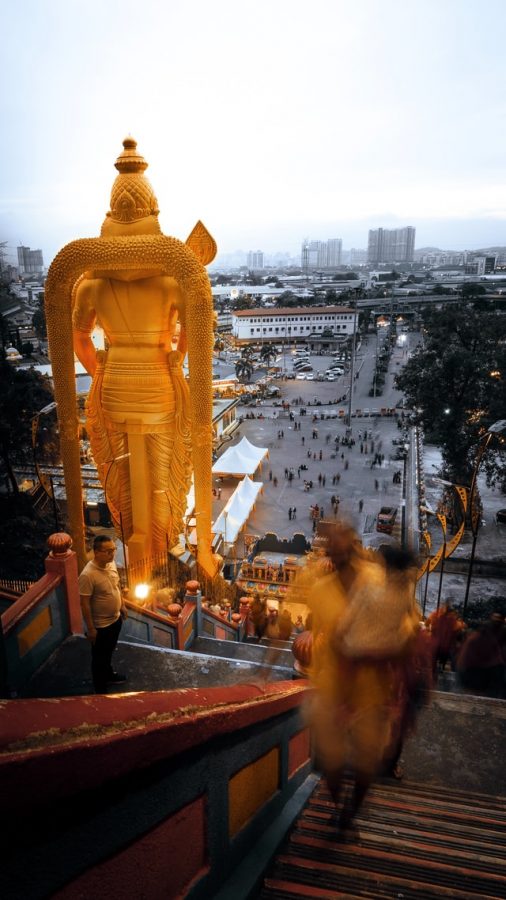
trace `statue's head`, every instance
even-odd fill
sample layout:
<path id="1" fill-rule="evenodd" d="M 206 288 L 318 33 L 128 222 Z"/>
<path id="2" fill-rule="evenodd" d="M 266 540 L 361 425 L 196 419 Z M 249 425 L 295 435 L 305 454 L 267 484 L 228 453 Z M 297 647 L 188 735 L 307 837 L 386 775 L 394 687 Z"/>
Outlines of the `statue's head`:
<path id="1" fill-rule="evenodd" d="M 110 210 L 107 214 L 101 229 L 101 237 L 157 234 L 161 233 L 158 217 L 158 203 L 152 187 L 144 173 L 148 165 L 144 158 L 137 153 L 137 142 L 130 136 L 123 141 L 124 150 L 116 160 L 115 166 L 119 173 L 113 185 L 111 193 Z"/>

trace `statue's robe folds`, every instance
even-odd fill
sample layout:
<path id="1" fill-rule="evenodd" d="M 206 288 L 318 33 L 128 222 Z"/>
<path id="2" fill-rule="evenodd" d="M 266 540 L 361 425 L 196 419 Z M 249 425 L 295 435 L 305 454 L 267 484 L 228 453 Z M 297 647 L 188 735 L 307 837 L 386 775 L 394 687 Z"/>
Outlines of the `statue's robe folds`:
<path id="1" fill-rule="evenodd" d="M 84 277 L 74 291 L 73 332 L 89 336 L 97 321 L 104 330 L 108 350 L 97 352 L 97 365 L 87 403 L 87 428 L 94 458 L 102 481 L 106 486 L 107 500 L 117 529 L 122 531 L 126 542 L 146 524 L 148 533 L 142 554 L 152 555 L 176 544 L 183 529 L 183 518 L 191 476 L 191 429 L 188 387 L 182 369 L 183 353 L 172 349 L 180 305 L 180 294 L 174 280 L 166 276 L 138 277 L 135 271 L 114 273 L 114 277 Z"/>

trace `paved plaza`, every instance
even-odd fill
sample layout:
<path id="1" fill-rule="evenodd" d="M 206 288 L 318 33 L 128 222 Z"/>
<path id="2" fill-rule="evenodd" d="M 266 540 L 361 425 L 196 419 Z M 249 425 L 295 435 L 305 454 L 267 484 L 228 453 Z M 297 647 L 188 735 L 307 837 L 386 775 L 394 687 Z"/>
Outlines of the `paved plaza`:
<path id="1" fill-rule="evenodd" d="M 351 435 L 356 443 L 350 447 L 341 444 L 348 431 L 344 420 L 339 418 L 339 410 L 348 411 L 348 401 L 337 402 L 349 390 L 349 376 L 345 375 L 332 382 L 277 380 L 281 393 L 279 400 L 288 401 L 293 418 L 273 401 L 264 401 L 258 406 L 238 406 L 237 416 L 254 415 L 244 419 L 234 437 L 235 444 L 244 434 L 253 444 L 269 448 L 269 458 L 254 478 L 264 482 L 264 491 L 246 527 L 246 533 L 257 534 L 273 531 L 281 537 L 289 537 L 297 530 L 309 537 L 313 535 L 312 505 L 323 509 L 325 519 L 335 519 L 331 496 L 339 497 L 339 518 L 351 521 L 362 536 L 374 531 L 376 515 L 382 505 L 392 505 L 400 507 L 402 486 L 393 482 L 394 473 L 402 469 L 402 461 L 393 459 L 396 448 L 391 442 L 400 436 L 395 417 L 353 417 Z M 406 357 L 406 350 L 394 349 L 384 392 L 381 397 L 369 398 L 376 353 L 375 337 L 371 337 L 368 344 L 362 346 L 357 356 L 358 379 L 354 383 L 352 409 L 370 410 L 396 406 L 402 395 L 393 388 L 394 373 Z M 238 484 L 236 478 L 222 480 L 221 500 L 215 504 L 215 516 Z M 313 356 L 310 360 L 316 373 L 324 371 L 330 364 L 331 356 Z M 376 452 L 385 456 L 382 465 L 372 465 Z M 296 519 L 290 521 L 288 511 L 296 507 Z M 285 475 L 291 471 L 293 475 L 291 482 Z M 305 482 L 313 482 L 310 489 L 305 488 Z"/>
<path id="2" fill-rule="evenodd" d="M 353 417 L 351 434 L 356 444 L 344 447 L 341 442 L 348 432 L 345 423 L 339 416 L 340 409 L 348 412 L 349 375 L 345 375 L 333 382 L 304 381 L 279 379 L 275 382 L 282 394 L 275 402 L 288 401 L 293 418 L 273 401 L 263 401 L 257 406 L 238 406 L 237 415 L 244 418 L 233 438 L 234 445 L 245 435 L 254 445 L 269 448 L 269 456 L 255 476 L 255 480 L 264 482 L 264 490 L 245 528 L 245 535 L 260 535 L 272 531 L 282 538 L 301 532 L 310 539 L 313 534 L 312 506 L 323 508 L 325 520 L 336 518 L 331 501 L 332 496 L 339 497 L 338 518 L 352 523 L 366 544 L 377 542 L 376 517 L 381 505 L 398 507 L 398 535 L 402 508 L 402 484 L 394 483 L 394 474 L 403 468 L 402 460 L 395 459 L 396 446 L 392 442 L 401 436 L 396 417 Z M 376 354 L 376 336 L 370 335 L 357 354 L 358 379 L 354 383 L 352 411 L 395 408 L 403 396 L 393 386 L 394 377 L 420 339 L 417 333 L 408 333 L 405 347 L 396 347 L 393 352 L 383 394 L 376 398 L 369 397 Z M 499 504 L 506 505 L 498 490 L 493 491 L 480 484 L 485 503 L 485 526 L 480 533 L 477 554 L 483 558 L 502 558 L 506 528 L 494 525 L 494 513 Z M 471 596 L 505 596 L 506 589 L 502 580 L 473 577 Z M 445 573 L 443 597 L 459 598 L 465 590 L 465 576 Z M 221 497 L 213 504 L 215 520 L 237 485 L 237 478 L 227 478 L 220 481 Z M 427 597 L 427 609 L 435 608 L 439 576 L 437 572 L 431 575 Z M 330 364 L 331 356 L 311 356 L 311 363 L 316 374 L 325 370 Z M 433 473 L 437 454 L 436 448 L 426 448 L 426 475 Z M 458 552 L 459 556 L 469 556 L 470 536 L 466 535 Z M 236 549 L 237 558 L 242 558 L 244 549 L 240 535 Z M 385 456 L 381 465 L 372 465 L 376 452 Z M 289 508 L 296 509 L 296 518 L 289 519 Z M 431 501 L 436 502 L 436 492 L 431 490 L 429 479 L 428 494 L 435 494 Z M 438 547 L 438 533 L 434 529 L 434 539 Z M 286 352 L 286 370 L 291 368 Z M 310 489 L 305 488 L 305 482 L 313 482 Z M 294 475 L 290 482 L 285 473 Z M 346 395 L 346 401 L 335 402 Z"/>

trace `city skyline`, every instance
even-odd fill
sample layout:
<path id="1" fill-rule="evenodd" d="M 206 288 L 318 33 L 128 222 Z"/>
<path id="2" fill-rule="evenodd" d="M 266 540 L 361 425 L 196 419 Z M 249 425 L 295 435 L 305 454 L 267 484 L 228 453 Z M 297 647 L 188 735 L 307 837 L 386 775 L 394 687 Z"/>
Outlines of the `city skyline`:
<path id="1" fill-rule="evenodd" d="M 506 9 L 501 0 L 485 0 L 478 9 L 470 0 L 429 0 L 419 8 L 392 1 L 316 0 L 310 11 L 303 2 L 256 3 L 255 16 L 228 0 L 210 5 L 198 0 L 187 9 L 149 0 L 140 9 L 132 1 L 101 3 L 96 0 L 27 0 L 20 8 L 7 7 L 2 18 L 7 39 L 0 65 L 4 136 L 2 175 L 0 181 L 0 241 L 8 241 L 8 261 L 15 263 L 17 245 L 42 248 L 46 265 L 67 241 L 98 234 L 105 214 L 123 137 L 132 132 L 149 164 L 148 174 L 159 200 L 161 229 L 184 240 L 200 217 L 225 253 L 260 248 L 266 253 L 285 251 L 296 257 L 305 238 L 325 241 L 340 236 L 344 250 L 366 247 L 369 229 L 416 227 L 416 246 L 455 250 L 506 244 L 505 105 L 502 89 L 506 72 L 503 43 Z"/>

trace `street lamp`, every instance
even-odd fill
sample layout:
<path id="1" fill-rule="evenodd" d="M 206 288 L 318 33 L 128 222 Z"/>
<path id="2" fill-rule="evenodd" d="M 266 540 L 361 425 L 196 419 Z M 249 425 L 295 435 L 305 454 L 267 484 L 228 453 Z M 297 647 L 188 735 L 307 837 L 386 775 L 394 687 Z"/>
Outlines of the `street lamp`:
<path id="1" fill-rule="evenodd" d="M 481 513 L 474 508 L 474 499 L 476 491 L 477 479 L 480 466 L 486 451 L 492 439 L 495 435 L 499 436 L 506 433 L 506 420 L 499 420 L 492 425 L 487 430 L 480 440 L 478 447 L 469 493 L 469 505 L 472 536 L 473 537 L 467 579 L 462 615 L 465 616 L 467 608 L 473 566 L 477 541 L 481 519 Z"/>
<path id="2" fill-rule="evenodd" d="M 348 426 L 351 430 L 352 420 L 352 405 L 354 381 L 355 360 L 356 338 L 356 330 L 358 314 L 358 304 L 356 299 L 355 302 L 355 307 L 353 308 L 353 330 L 351 354 L 350 371 L 349 399 L 348 404 Z"/>

